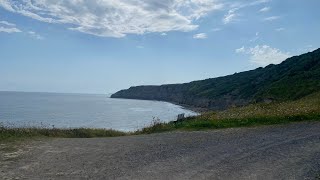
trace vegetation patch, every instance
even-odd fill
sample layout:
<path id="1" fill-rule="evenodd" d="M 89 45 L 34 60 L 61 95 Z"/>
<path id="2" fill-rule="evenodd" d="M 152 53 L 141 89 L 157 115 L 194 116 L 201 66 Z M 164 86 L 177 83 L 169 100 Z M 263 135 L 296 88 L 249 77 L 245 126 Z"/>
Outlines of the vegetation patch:
<path id="1" fill-rule="evenodd" d="M 0 141 L 7 140 L 11 140 L 27 138 L 42 137 L 46 137 L 67 138 L 83 138 L 104 137 L 110 137 L 123 136 L 128 135 L 127 133 L 114 130 L 100 129 L 81 128 L 77 129 L 68 129 L 46 128 L 12 128 L 8 127 L 0 126 Z"/>
<path id="2" fill-rule="evenodd" d="M 175 130 L 194 130 L 217 129 L 223 128 L 244 127 L 249 127 L 262 125 L 283 124 L 292 122 L 307 121 L 320 121 L 320 93 L 316 93 L 298 100 L 276 103 L 260 103 L 248 105 L 248 106 L 233 108 L 224 111 L 212 112 L 208 112 L 198 116 L 185 118 L 185 119 L 173 122 L 166 123 L 162 123 L 159 121 L 155 121 L 151 126 L 143 128 L 142 130 L 135 132 L 138 134 L 140 133 L 145 134 L 156 133 Z"/>
<path id="3" fill-rule="evenodd" d="M 110 97 L 115 98 L 142 99 L 149 100 L 158 100 L 172 102 L 189 105 L 196 107 L 219 110 L 229 108 L 233 106 L 237 106 L 246 105 L 257 102 L 266 102 L 271 101 L 275 102 L 284 101 L 293 101 L 319 91 L 320 87 L 320 49 L 312 52 L 290 58 L 277 65 L 269 65 L 263 68 L 237 73 L 231 75 L 186 83 L 182 84 L 175 84 L 156 86 L 138 86 L 132 87 L 126 90 L 121 90 Z"/>
<path id="4" fill-rule="evenodd" d="M 264 125 L 281 124 L 303 121 L 320 121 L 320 92 L 305 97 L 299 100 L 275 103 L 260 103 L 248 105 L 248 106 L 233 108 L 224 111 L 208 112 L 198 116 L 188 117 L 181 120 L 166 123 L 162 122 L 158 119 L 154 119 L 153 123 L 149 126 L 133 132 L 123 132 L 114 130 L 102 129 L 92 129 L 88 128 L 70 129 L 44 128 L 13 128 L 5 127 L 0 125 L 0 141 L 23 138 L 40 137 L 76 138 L 110 137 L 145 134 L 158 133 L 179 130 L 200 130 L 225 128 L 244 127 L 248 127 Z"/>

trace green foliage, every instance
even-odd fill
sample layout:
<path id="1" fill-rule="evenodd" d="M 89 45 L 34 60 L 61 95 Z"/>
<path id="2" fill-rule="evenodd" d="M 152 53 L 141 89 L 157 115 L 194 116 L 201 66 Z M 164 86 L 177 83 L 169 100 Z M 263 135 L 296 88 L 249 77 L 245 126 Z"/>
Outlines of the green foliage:
<path id="1" fill-rule="evenodd" d="M 270 65 L 264 68 L 259 68 L 255 70 L 235 74 L 228 76 L 190 83 L 193 84 L 191 91 L 201 97 L 218 98 L 224 95 L 231 95 L 235 97 L 240 97 L 244 99 L 250 98 L 250 102 L 256 101 L 260 101 L 264 99 L 271 98 L 277 100 L 294 100 L 317 91 L 320 89 L 320 49 L 313 52 L 290 58 L 278 65 Z"/>
<path id="2" fill-rule="evenodd" d="M 316 51 L 290 58 L 278 65 L 270 65 L 264 68 L 258 68 L 254 70 L 234 74 L 228 76 L 209 79 L 182 84 L 177 84 L 157 86 L 144 86 L 132 87 L 127 90 L 123 90 L 111 96 L 115 98 L 129 98 L 138 99 L 161 100 L 216 110 L 226 109 L 233 106 L 241 106 L 256 102 L 273 101 L 279 102 L 298 99 L 315 92 L 319 91 L 320 87 L 320 48 Z"/>
<path id="3" fill-rule="evenodd" d="M 159 133 L 169 131 L 175 130 L 175 129 L 172 123 L 165 123 L 160 121 L 160 119 L 153 119 L 153 121 L 150 126 L 145 127 L 140 130 L 139 130 L 133 133 L 137 135 L 140 134 L 144 134 Z"/>
<path id="4" fill-rule="evenodd" d="M 0 126 L 0 141 L 3 140 L 22 138 L 43 137 L 51 137 L 72 138 L 83 138 L 104 137 L 110 137 L 123 136 L 128 134 L 123 132 L 113 130 L 99 129 L 79 128 L 81 129 L 60 129 L 52 128 L 54 129 L 44 128 L 10 128 L 2 126 Z"/>
<path id="5" fill-rule="evenodd" d="M 294 122 L 305 121 L 319 121 L 320 119 L 320 112 L 319 114 L 307 115 L 284 116 L 282 117 L 254 117 L 239 119 L 226 119 L 222 120 L 206 119 L 195 119 L 192 121 L 187 122 L 183 122 L 176 124 L 175 128 L 178 129 L 194 130 L 215 129 L 225 128 L 242 127 L 247 127 L 264 125 L 281 124 Z"/>
<path id="6" fill-rule="evenodd" d="M 175 130 L 195 130 L 218 129 L 222 128 L 245 127 L 258 126 L 263 125 L 282 124 L 294 122 L 305 121 L 320 121 L 320 93 L 316 93 L 308 96 L 304 98 L 294 101 L 290 101 L 278 103 L 264 103 L 252 104 L 248 106 L 228 109 L 229 110 L 214 112 L 208 112 L 199 116 L 191 117 L 175 122 L 165 123 L 157 122 L 137 133 L 145 133 L 149 134 Z"/>

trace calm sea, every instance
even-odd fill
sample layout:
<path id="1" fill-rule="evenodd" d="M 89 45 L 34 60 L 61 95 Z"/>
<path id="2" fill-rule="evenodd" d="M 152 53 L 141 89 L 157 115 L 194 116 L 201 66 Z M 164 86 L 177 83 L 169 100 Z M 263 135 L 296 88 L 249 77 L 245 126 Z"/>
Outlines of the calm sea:
<path id="1" fill-rule="evenodd" d="M 36 93 L 12 92 L 0 92 L 0 123 L 9 126 L 39 126 L 63 128 L 76 128 L 80 127 L 99 128 L 110 128 L 125 131 L 132 131 L 143 127 L 150 124 L 154 118 L 158 118 L 162 121 L 168 121 L 175 120 L 177 115 L 183 113 L 189 116 L 197 114 L 178 106 L 170 103 L 155 101 L 132 100 L 120 99 L 113 99 L 109 98 L 105 95 L 79 94 Z"/>

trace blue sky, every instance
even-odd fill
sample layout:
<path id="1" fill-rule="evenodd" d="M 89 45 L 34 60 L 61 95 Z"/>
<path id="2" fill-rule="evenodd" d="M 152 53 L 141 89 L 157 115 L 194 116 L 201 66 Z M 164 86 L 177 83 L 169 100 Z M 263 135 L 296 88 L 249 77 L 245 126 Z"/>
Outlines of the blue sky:
<path id="1" fill-rule="evenodd" d="M 137 85 L 153 85 L 173 83 L 180 83 L 226 75 L 252 69 L 272 63 L 277 64 L 289 57 L 310 51 L 320 47 L 320 20 L 320 0 L 177 0 L 59 0 L 55 1 L 47 0 L 0 0 L 0 90 L 8 91 L 65 92 L 88 93 L 112 93 L 118 90 Z"/>

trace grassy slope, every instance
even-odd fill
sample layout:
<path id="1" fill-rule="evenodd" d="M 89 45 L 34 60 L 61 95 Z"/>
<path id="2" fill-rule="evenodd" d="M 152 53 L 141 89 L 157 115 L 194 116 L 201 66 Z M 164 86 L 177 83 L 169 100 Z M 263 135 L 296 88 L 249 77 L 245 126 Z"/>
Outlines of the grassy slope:
<path id="1" fill-rule="evenodd" d="M 37 128 L 11 128 L 1 127 L 0 125 L 0 142 L 6 140 L 12 140 L 28 138 L 39 137 L 50 137 L 71 138 L 83 138 L 104 137 L 110 137 L 123 136 L 128 135 L 127 133 L 113 130 L 99 129 L 90 129 L 86 128 L 74 129 L 65 129 Z"/>
<path id="2" fill-rule="evenodd" d="M 184 119 L 183 121 L 166 123 L 156 123 L 137 132 L 137 134 L 141 133 L 146 134 L 150 133 L 177 130 L 194 130 L 215 129 L 222 128 L 241 127 L 245 127 L 263 125 L 280 124 L 301 121 L 320 121 L 320 92 L 310 95 L 298 100 L 279 103 L 258 103 L 243 107 L 233 108 L 224 111 L 212 112 L 207 113 L 200 116 L 192 117 Z"/>
<path id="3" fill-rule="evenodd" d="M 293 122 L 300 121 L 316 121 L 320 120 L 320 92 L 309 95 L 299 100 L 276 103 L 259 103 L 237 108 L 233 108 L 223 111 L 213 112 L 209 112 L 199 116 L 187 118 L 181 121 L 177 122 L 162 123 L 158 121 L 153 122 L 153 124 L 136 132 L 128 133 L 112 130 L 100 129 L 50 129 L 45 128 L 41 129 L 37 128 L 17 128 L 13 129 L 0 126 L 0 141 L 11 139 L 37 137 L 52 137 L 75 138 L 107 137 L 122 136 L 136 134 L 147 134 L 178 130 L 197 130 L 212 129 L 236 127 L 245 127 L 263 125 L 267 125 Z"/>

